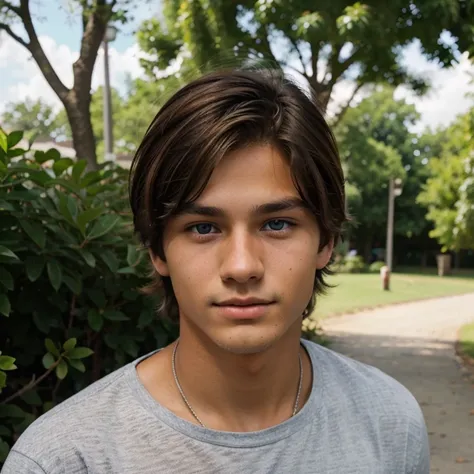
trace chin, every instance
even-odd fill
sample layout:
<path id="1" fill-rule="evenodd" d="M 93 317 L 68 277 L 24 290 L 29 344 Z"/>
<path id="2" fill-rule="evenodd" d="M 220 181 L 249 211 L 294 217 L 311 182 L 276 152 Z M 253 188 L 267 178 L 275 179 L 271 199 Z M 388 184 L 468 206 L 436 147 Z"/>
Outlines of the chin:
<path id="1" fill-rule="evenodd" d="M 217 346 L 226 351 L 236 354 L 255 354 L 263 352 L 267 350 L 279 340 L 283 334 L 283 332 L 278 331 L 279 328 L 257 328 L 250 326 L 235 328 L 231 330 L 223 331 L 219 334 L 209 335 Z"/>

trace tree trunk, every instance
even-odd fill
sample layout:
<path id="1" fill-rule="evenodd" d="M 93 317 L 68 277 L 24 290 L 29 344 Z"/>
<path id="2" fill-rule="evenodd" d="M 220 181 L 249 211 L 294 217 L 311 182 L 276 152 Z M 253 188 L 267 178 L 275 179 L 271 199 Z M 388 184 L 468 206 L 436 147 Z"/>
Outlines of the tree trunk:
<path id="1" fill-rule="evenodd" d="M 78 159 L 86 159 L 89 171 L 97 168 L 96 144 L 91 121 L 90 110 L 90 95 L 78 99 L 73 89 L 64 104 L 71 127 L 73 144 Z"/>
<path id="2" fill-rule="evenodd" d="M 366 235 L 364 241 L 363 256 L 364 260 L 366 263 L 370 263 L 372 252 L 372 236 L 370 235 Z"/>

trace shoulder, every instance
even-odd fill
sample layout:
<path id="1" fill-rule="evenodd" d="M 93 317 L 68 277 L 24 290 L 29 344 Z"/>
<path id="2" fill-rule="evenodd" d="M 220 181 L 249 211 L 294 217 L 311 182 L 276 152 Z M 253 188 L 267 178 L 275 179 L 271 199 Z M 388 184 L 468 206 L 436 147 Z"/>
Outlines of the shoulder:
<path id="1" fill-rule="evenodd" d="M 429 472 L 429 446 L 425 420 L 420 406 L 410 391 L 398 381 L 375 367 L 363 363 L 311 342 L 305 344 L 313 361 L 315 378 L 323 377 L 325 396 L 331 418 L 342 420 L 343 424 L 354 429 L 360 437 L 365 435 L 381 446 L 386 446 L 388 451 L 395 458 L 406 457 L 407 472 L 420 473 Z"/>
<path id="2" fill-rule="evenodd" d="M 83 441 L 97 432 L 102 424 L 107 423 L 107 415 L 121 403 L 126 404 L 128 393 L 126 375 L 132 366 L 129 364 L 104 377 L 55 407 L 34 421 L 22 434 L 13 447 L 5 465 L 6 472 L 18 472 L 19 467 L 25 465 L 35 467 L 23 472 L 46 473 L 64 472 L 65 466 L 69 469 L 74 465 L 80 473 L 81 463 L 80 454 L 77 447 Z M 16 471 L 6 468 L 15 465 Z"/>
<path id="3" fill-rule="evenodd" d="M 389 413 L 393 411 L 402 409 L 408 415 L 418 417 L 419 406 L 416 400 L 409 390 L 399 382 L 379 369 L 311 342 L 306 342 L 305 344 L 315 364 L 315 376 L 318 377 L 318 370 L 324 370 L 326 388 L 330 390 L 342 390 L 341 393 L 348 394 L 355 403 L 370 403 L 371 406 L 375 405 L 379 407 L 383 413 Z"/>

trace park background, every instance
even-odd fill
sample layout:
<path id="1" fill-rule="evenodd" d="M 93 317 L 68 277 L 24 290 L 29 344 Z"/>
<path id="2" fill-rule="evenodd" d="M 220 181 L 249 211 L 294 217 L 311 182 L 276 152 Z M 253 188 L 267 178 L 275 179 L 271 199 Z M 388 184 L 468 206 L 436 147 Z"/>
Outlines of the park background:
<path id="1" fill-rule="evenodd" d="M 474 1 L 466 0 L 369 2 L 284 0 L 169 0 L 142 2 L 127 0 L 0 1 L 0 293 L 0 462 L 5 458 L 12 443 L 35 418 L 94 381 L 140 355 L 171 342 L 178 334 L 175 325 L 155 319 L 154 302 L 137 291 L 148 280 L 147 258 L 134 239 L 127 199 L 128 170 L 135 150 L 153 117 L 172 92 L 202 72 L 235 65 L 280 67 L 312 95 L 327 116 L 337 138 L 347 179 L 347 206 L 354 220 L 347 228 L 345 241 L 335 251 L 333 289 L 318 301 L 314 314 L 304 323 L 305 336 L 330 344 L 320 327 L 323 319 L 391 304 L 474 292 Z M 474 354 L 474 325 L 460 327 L 458 351 L 468 365 Z M 387 264 L 392 272 L 389 291 L 383 291 L 380 270 Z M 440 255 L 448 265 L 439 269 Z"/>

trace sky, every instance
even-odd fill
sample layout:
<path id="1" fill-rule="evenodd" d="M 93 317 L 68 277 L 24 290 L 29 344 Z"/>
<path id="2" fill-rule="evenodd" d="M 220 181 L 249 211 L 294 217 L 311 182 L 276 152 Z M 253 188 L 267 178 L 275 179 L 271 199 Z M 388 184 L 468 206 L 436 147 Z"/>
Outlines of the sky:
<path id="1" fill-rule="evenodd" d="M 418 98 L 404 88 L 398 88 L 396 97 L 405 97 L 414 104 L 421 115 L 421 120 L 417 127 L 418 132 L 427 127 L 434 128 L 447 125 L 458 115 L 468 110 L 474 103 L 474 99 L 466 97 L 467 92 L 474 92 L 474 67 L 465 54 L 461 57 L 458 64 L 449 69 L 442 69 L 431 63 L 421 54 L 419 46 L 415 43 L 408 47 L 404 54 L 404 60 L 411 71 L 427 75 L 433 85 L 430 91 L 424 98 Z M 46 0 L 41 2 L 33 2 L 34 23 L 41 43 L 52 65 L 66 86 L 72 86 L 72 64 L 78 56 L 81 33 L 80 18 L 68 9 L 69 0 Z M 0 32 L 0 114 L 8 102 L 22 101 L 28 97 L 32 99 L 40 98 L 59 109 L 61 104 L 45 80 L 26 49 L 7 36 L 4 32 Z M 116 39 L 109 47 L 111 84 L 122 93 L 126 93 L 126 78 L 144 77 L 139 64 L 139 50 L 133 33 L 142 21 L 160 13 L 160 2 L 156 0 L 148 2 L 140 2 L 138 7 L 133 11 L 134 19 L 127 25 L 121 25 Z M 342 83 L 335 88 L 333 111 L 350 96 L 351 88 L 350 84 Z M 92 86 L 94 90 L 103 83 L 103 55 L 100 49 L 93 75 Z M 16 28 L 15 33 L 22 34 L 21 28 Z"/>

